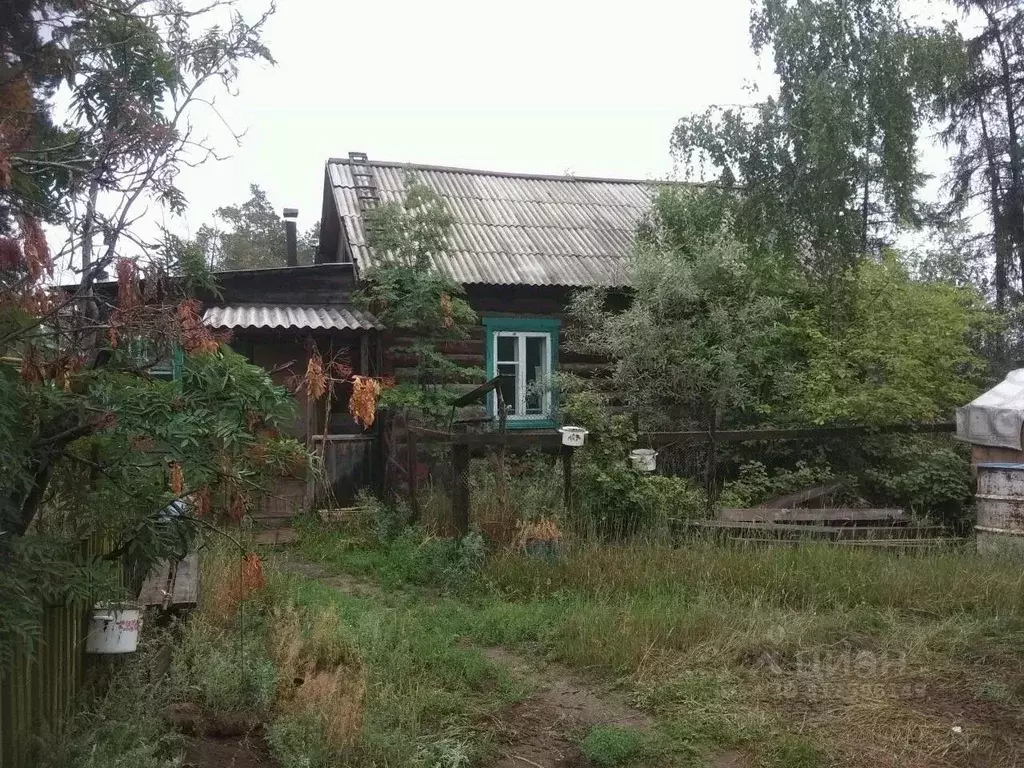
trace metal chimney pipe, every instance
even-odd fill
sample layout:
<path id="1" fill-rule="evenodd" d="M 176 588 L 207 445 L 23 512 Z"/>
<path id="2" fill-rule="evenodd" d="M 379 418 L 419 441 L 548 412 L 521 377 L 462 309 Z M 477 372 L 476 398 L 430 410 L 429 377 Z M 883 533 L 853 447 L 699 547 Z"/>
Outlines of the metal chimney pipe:
<path id="1" fill-rule="evenodd" d="M 297 222 L 298 210 L 293 208 L 284 208 L 283 213 L 285 227 L 287 250 L 287 266 L 293 267 L 297 265 Z"/>

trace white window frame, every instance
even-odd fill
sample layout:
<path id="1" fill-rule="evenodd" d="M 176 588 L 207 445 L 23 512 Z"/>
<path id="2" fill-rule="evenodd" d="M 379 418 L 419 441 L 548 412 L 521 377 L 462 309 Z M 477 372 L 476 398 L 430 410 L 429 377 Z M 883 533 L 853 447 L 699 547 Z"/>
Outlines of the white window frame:
<path id="1" fill-rule="evenodd" d="M 494 351 L 492 364 L 494 369 L 489 373 L 492 378 L 497 376 L 499 364 L 509 365 L 513 363 L 516 367 L 515 391 L 516 395 L 515 412 L 507 415 L 507 421 L 542 421 L 551 419 L 553 414 L 553 399 L 551 387 L 547 386 L 541 396 L 541 413 L 526 413 L 526 396 L 527 392 L 526 375 L 527 371 L 526 360 L 526 338 L 544 339 L 544 346 L 541 357 L 542 365 L 541 381 L 550 383 L 552 373 L 551 369 L 553 334 L 545 331 L 492 331 L 492 342 Z M 500 361 L 498 354 L 498 342 L 499 338 L 512 338 L 516 340 L 517 350 L 517 361 Z M 497 417 L 498 400 L 496 396 L 492 400 L 492 416 Z"/>

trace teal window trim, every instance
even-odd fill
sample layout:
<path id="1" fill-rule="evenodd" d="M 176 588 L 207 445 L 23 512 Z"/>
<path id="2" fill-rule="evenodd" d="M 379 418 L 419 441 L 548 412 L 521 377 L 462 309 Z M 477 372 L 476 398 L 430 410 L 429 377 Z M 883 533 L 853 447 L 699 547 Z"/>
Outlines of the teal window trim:
<path id="1" fill-rule="evenodd" d="M 150 375 L 154 378 L 162 380 L 177 380 L 181 378 L 184 367 L 184 353 L 179 344 L 173 343 L 169 359 L 157 361 L 149 370 Z M 124 346 L 125 353 L 139 363 L 144 362 L 152 347 L 147 339 L 133 338 Z"/>
<path id="2" fill-rule="evenodd" d="M 485 359 L 487 378 L 492 378 L 497 375 L 496 364 L 496 334 L 503 332 L 544 333 L 548 334 L 549 360 L 549 372 L 552 376 L 557 371 L 559 334 L 562 320 L 555 318 L 533 318 L 483 317 L 482 321 L 485 329 Z M 551 412 L 547 418 L 519 419 L 506 419 L 507 429 L 534 429 L 553 428 L 557 426 L 554 397 L 552 395 Z M 488 412 L 492 417 L 497 418 L 497 398 L 492 393 L 488 398 L 487 406 Z"/>

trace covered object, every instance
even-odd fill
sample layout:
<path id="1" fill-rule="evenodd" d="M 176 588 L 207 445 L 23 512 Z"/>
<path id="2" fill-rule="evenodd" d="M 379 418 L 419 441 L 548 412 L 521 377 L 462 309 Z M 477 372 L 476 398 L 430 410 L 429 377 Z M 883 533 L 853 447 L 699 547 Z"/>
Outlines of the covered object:
<path id="1" fill-rule="evenodd" d="M 1023 449 L 1021 430 L 1024 425 L 1024 369 L 1016 369 L 1008 374 L 1003 381 L 968 404 L 957 410 L 957 438 L 975 445 L 1009 449 L 1019 451 Z"/>

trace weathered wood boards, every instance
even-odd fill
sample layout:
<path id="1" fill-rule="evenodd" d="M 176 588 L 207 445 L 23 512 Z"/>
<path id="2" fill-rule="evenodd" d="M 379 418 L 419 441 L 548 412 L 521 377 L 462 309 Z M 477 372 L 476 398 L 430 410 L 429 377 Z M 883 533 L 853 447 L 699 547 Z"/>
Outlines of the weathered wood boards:
<path id="1" fill-rule="evenodd" d="M 906 525 L 910 520 L 904 509 L 869 509 L 841 508 L 819 509 L 762 507 L 760 508 L 724 509 L 719 512 L 718 520 L 728 522 L 771 523 L 815 523 L 832 525 L 871 524 L 881 526 L 890 525 Z"/>
<path id="2" fill-rule="evenodd" d="M 146 578 L 139 592 L 138 601 L 144 608 L 157 607 L 166 610 L 194 608 L 198 601 L 200 578 L 199 557 L 197 552 L 192 552 L 180 560 L 169 560 L 155 567 Z"/>

